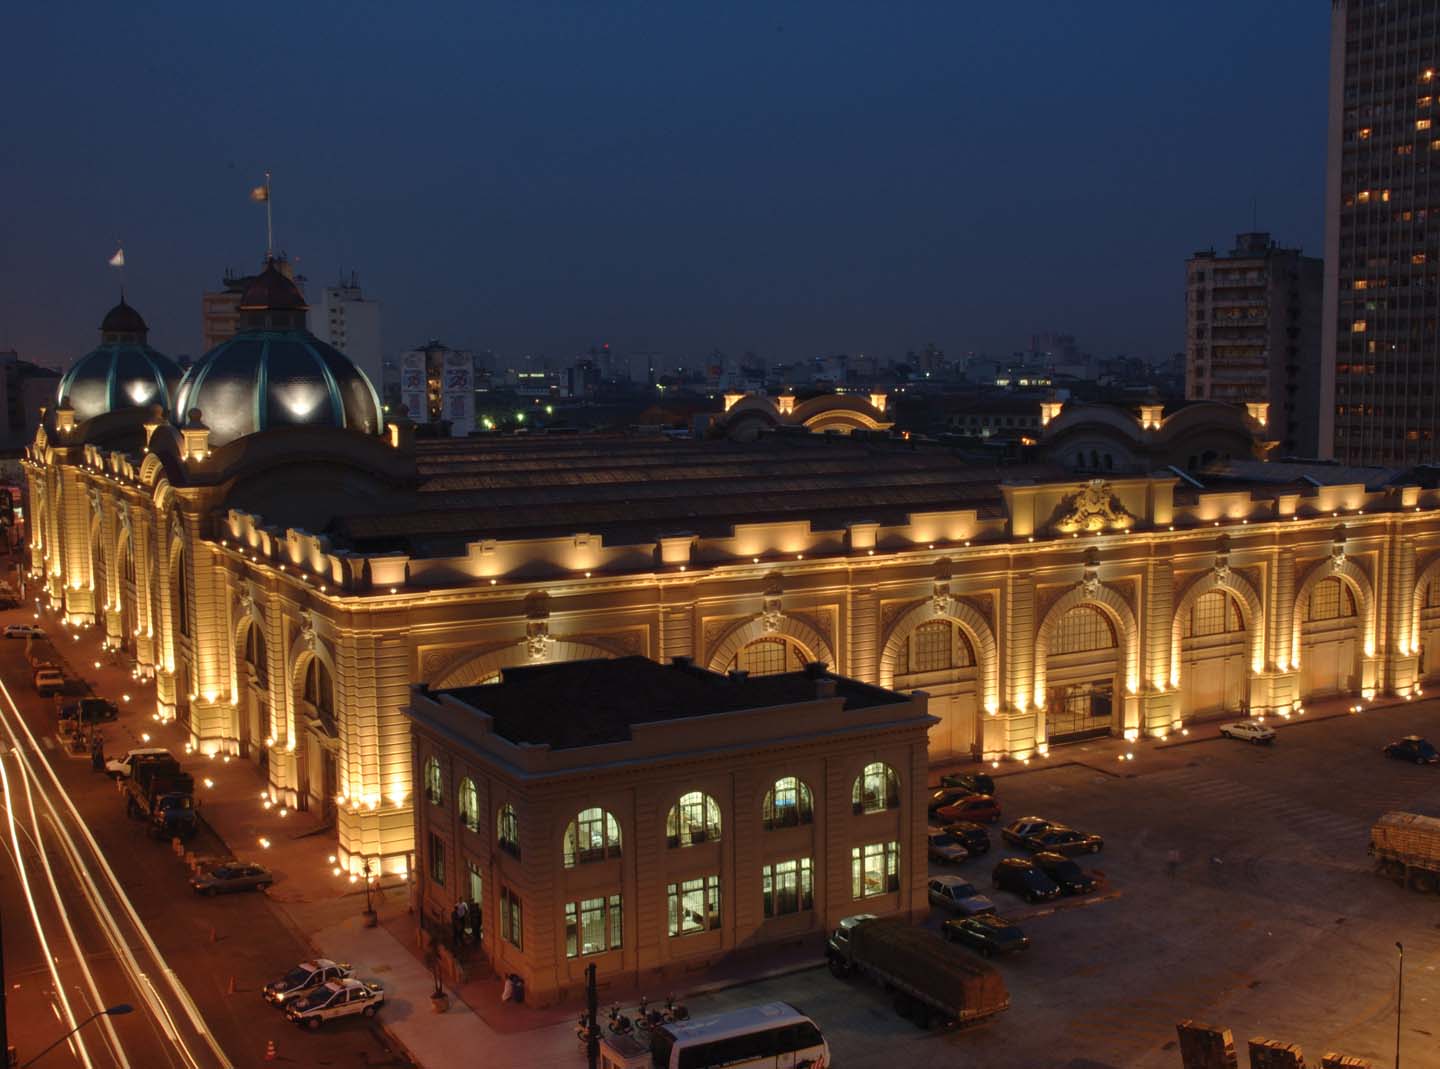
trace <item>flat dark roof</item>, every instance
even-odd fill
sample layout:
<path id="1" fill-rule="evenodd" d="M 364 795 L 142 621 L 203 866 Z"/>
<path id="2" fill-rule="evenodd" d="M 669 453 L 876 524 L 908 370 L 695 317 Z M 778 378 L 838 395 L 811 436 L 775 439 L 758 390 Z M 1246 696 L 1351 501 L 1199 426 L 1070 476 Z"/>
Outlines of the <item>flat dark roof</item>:
<path id="1" fill-rule="evenodd" d="M 432 695 L 447 694 L 492 717 L 495 733 L 515 744 L 544 744 L 560 749 L 627 741 L 632 725 L 815 701 L 818 680 L 831 680 L 846 710 L 907 702 L 906 696 L 824 671 L 818 664 L 805 671 L 741 678 L 716 673 L 683 663 L 661 665 L 641 655 L 506 668 L 499 683 L 432 691 Z"/>

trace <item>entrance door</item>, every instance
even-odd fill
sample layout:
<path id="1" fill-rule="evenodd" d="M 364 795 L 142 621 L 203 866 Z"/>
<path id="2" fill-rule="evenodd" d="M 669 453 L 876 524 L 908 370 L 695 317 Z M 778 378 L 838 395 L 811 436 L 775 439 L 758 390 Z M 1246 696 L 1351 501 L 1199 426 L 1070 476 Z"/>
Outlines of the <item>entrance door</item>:
<path id="1" fill-rule="evenodd" d="M 1046 715 L 1047 741 L 1053 743 L 1075 741 L 1109 734 L 1112 726 L 1114 684 L 1112 679 L 1098 679 L 1052 689 Z"/>
<path id="2" fill-rule="evenodd" d="M 1350 693 L 1355 690 L 1354 671 L 1356 655 L 1355 642 L 1352 637 L 1335 641 L 1316 642 L 1304 649 L 1302 657 L 1302 695 L 1309 696 Z"/>

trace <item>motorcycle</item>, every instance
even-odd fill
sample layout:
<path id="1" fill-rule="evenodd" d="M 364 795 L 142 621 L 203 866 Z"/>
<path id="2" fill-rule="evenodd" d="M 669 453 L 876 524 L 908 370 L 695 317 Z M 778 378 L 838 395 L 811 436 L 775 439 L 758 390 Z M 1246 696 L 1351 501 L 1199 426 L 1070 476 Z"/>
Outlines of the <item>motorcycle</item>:
<path id="1" fill-rule="evenodd" d="M 641 995 L 635 1019 L 635 1025 L 641 1030 L 646 1032 L 665 1023 L 668 1019 L 663 1011 L 649 1008 L 648 997 Z"/>
<path id="2" fill-rule="evenodd" d="M 665 1006 L 665 1021 L 683 1021 L 688 1020 L 690 1015 L 688 1009 L 682 1004 L 676 1002 L 674 992 L 667 995 Z"/>
<path id="3" fill-rule="evenodd" d="M 630 1034 L 633 1030 L 633 1024 L 629 1018 L 620 1013 L 620 1008 L 618 1002 L 613 1004 L 609 1012 L 608 1028 L 611 1034 L 618 1036 Z"/>
<path id="4" fill-rule="evenodd" d="M 577 1039 L 582 1049 L 588 1049 L 591 1031 L 588 1020 L 588 1014 L 582 1012 L 578 1018 L 576 1026 L 576 1033 Z"/>

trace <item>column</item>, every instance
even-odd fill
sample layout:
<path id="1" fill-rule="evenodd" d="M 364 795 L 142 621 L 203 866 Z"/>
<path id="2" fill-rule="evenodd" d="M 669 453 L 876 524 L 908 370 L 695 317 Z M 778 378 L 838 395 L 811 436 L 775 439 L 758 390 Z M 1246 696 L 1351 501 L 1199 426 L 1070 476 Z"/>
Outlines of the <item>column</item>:
<path id="1" fill-rule="evenodd" d="M 848 606 L 850 647 L 848 655 L 848 675 L 867 683 L 878 684 L 879 644 L 881 640 L 878 621 L 878 601 L 874 587 L 868 585 L 856 586 L 851 584 L 848 595 Z"/>
<path id="2" fill-rule="evenodd" d="M 1174 574 L 1167 545 L 1152 543 L 1150 558 L 1146 565 L 1141 602 L 1141 633 L 1140 682 L 1141 730 L 1144 735 L 1163 738 L 1179 726 L 1182 714 L 1178 692 L 1171 684 L 1173 669 Z"/>
<path id="3" fill-rule="evenodd" d="M 1029 753 L 1045 741 L 1043 697 L 1037 702 L 1035 693 L 1034 664 L 1037 618 L 1035 588 L 1029 557 L 1011 559 L 1001 594 L 1000 649 L 1001 710 L 995 715 L 985 717 L 982 738 L 982 752 L 986 760 Z"/>
<path id="4" fill-rule="evenodd" d="M 1384 581 L 1376 585 L 1376 599 L 1384 610 L 1389 624 L 1381 650 L 1385 658 L 1383 688 L 1389 694 L 1408 694 L 1416 686 L 1419 676 L 1419 640 L 1414 617 L 1415 549 L 1413 540 L 1407 537 L 1403 515 L 1394 525 L 1387 545 L 1389 565 Z"/>

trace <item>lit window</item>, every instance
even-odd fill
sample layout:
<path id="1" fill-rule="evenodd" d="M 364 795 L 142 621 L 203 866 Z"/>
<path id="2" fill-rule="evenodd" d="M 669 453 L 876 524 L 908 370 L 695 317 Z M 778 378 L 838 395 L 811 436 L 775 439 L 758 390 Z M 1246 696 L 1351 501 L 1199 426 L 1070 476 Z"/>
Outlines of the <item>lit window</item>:
<path id="1" fill-rule="evenodd" d="M 567 828 L 563 845 L 563 863 L 567 869 L 576 865 L 621 856 L 621 836 L 618 823 L 612 814 L 599 808 L 590 808 L 580 812 Z"/>
<path id="2" fill-rule="evenodd" d="M 461 780 L 459 795 L 459 806 L 461 819 L 463 823 L 471 832 L 479 832 L 479 806 L 478 793 L 475 783 L 468 777 Z"/>
<path id="3" fill-rule="evenodd" d="M 811 791 L 803 781 L 793 776 L 787 776 L 776 780 L 772 788 L 765 796 L 762 809 L 762 825 L 767 830 L 811 824 L 813 819 L 813 801 Z"/>
<path id="4" fill-rule="evenodd" d="M 429 870 L 432 881 L 444 885 L 446 876 L 445 861 L 445 843 L 436 835 L 432 832 L 429 838 Z"/>
<path id="5" fill-rule="evenodd" d="M 1371 192 L 1368 190 L 1362 190 L 1357 193 L 1357 198 L 1360 203 L 1368 203 L 1371 197 Z"/>
<path id="6" fill-rule="evenodd" d="M 667 819 L 667 844 L 672 847 L 686 847 L 701 843 L 718 841 L 721 833 L 720 808 L 713 798 L 701 792 L 690 792 L 683 795 L 669 812 Z"/>
<path id="7" fill-rule="evenodd" d="M 1426 254 L 1422 252 L 1418 253 L 1412 254 L 1411 261 L 1412 265 L 1423 265 L 1426 261 Z"/>
<path id="8" fill-rule="evenodd" d="M 522 933 L 523 911 L 521 900 L 516 892 L 502 886 L 500 891 L 501 937 L 518 949 L 522 949 Z"/>
<path id="9" fill-rule="evenodd" d="M 424 773 L 426 797 L 432 805 L 443 805 L 443 797 L 442 774 L 438 760 L 432 756 L 427 759 L 424 768 Z"/>
<path id="10" fill-rule="evenodd" d="M 812 863 L 809 858 L 776 862 L 762 867 L 762 887 L 765 918 L 813 910 L 813 882 Z"/>
<path id="11" fill-rule="evenodd" d="M 1380 198 L 1382 202 L 1389 202 L 1391 195 L 1391 191 L 1388 189 L 1383 189 L 1380 193 Z"/>
<path id="12" fill-rule="evenodd" d="M 623 913 L 620 894 L 567 903 L 565 907 L 566 953 L 569 958 L 606 952 L 622 947 Z"/>
<path id="13" fill-rule="evenodd" d="M 1364 333 L 1367 329 L 1367 322 L 1364 320 L 1356 320 L 1352 322 L 1351 333 Z"/>
<path id="14" fill-rule="evenodd" d="M 855 814 L 880 812 L 900 807 L 899 778 L 890 766 L 882 762 L 872 762 L 866 766 L 854 782 L 852 790 L 852 803 Z"/>
<path id="15" fill-rule="evenodd" d="M 1426 95 L 1417 98 L 1416 105 L 1417 108 L 1426 108 L 1431 106 L 1433 99 L 1430 95 Z"/>
<path id="16" fill-rule="evenodd" d="M 1432 124 L 1432 120 L 1428 118 L 1416 119 L 1415 125 L 1416 129 L 1421 131 L 1430 129 Z"/>
<path id="17" fill-rule="evenodd" d="M 1420 80 L 1423 82 L 1431 82 L 1434 78 L 1435 73 L 1434 69 L 1427 68 L 1421 73 Z"/>
<path id="18" fill-rule="evenodd" d="M 1364 290 L 1368 288 L 1368 280 L 1362 279 L 1355 280 L 1353 285 L 1355 290 Z"/>
<path id="19" fill-rule="evenodd" d="M 1309 599 L 1307 621 L 1318 621 L 1352 617 L 1357 615 L 1353 596 L 1348 588 L 1338 578 L 1327 578 L 1318 583 L 1313 590 Z"/>
<path id="20" fill-rule="evenodd" d="M 852 898 L 859 899 L 881 895 L 899 890 L 899 843 L 895 841 L 852 847 Z"/>
<path id="21" fill-rule="evenodd" d="M 721 901 L 720 882 L 718 874 L 667 884 L 668 910 L 668 931 L 670 936 L 679 936 L 720 929 L 721 923 Z"/>
<path id="22" fill-rule="evenodd" d="M 500 848 L 515 857 L 520 858 L 520 848 L 517 812 L 511 804 L 506 804 L 501 807 L 497 816 L 497 838 Z"/>
<path id="23" fill-rule="evenodd" d="M 1368 127 L 1360 128 L 1357 132 L 1357 136 L 1359 140 L 1367 140 L 1371 137 L 1372 129 Z"/>

